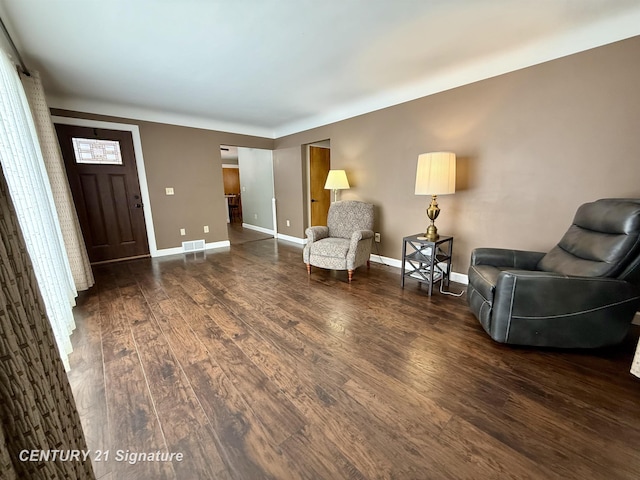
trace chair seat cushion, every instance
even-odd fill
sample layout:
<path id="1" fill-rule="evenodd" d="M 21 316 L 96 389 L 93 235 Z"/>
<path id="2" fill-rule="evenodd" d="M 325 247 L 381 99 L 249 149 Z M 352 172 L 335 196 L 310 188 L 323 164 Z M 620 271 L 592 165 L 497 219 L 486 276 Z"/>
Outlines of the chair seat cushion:
<path id="1" fill-rule="evenodd" d="M 345 259 L 350 247 L 350 239 L 330 237 L 312 243 L 310 247 L 310 254 L 313 256 L 318 256 Z"/>

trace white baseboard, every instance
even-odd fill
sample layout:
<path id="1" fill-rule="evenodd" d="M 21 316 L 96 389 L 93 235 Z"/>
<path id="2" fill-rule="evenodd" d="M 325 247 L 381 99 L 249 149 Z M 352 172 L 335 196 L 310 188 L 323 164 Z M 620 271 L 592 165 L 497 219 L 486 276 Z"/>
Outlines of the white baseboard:
<path id="1" fill-rule="evenodd" d="M 397 268 L 401 268 L 401 264 L 400 260 L 393 258 L 383 256 L 376 254 L 371 254 L 370 259 L 371 261 L 391 266 Z"/>
<path id="2" fill-rule="evenodd" d="M 468 276 L 469 275 L 455 272 L 451 272 L 451 281 L 462 284 L 467 285 L 469 284 Z"/>
<path id="3" fill-rule="evenodd" d="M 182 247 L 173 247 L 175 248 L 160 249 L 155 251 L 151 256 L 155 258 L 156 257 L 160 257 L 172 255 L 183 254 L 185 253 Z M 223 241 L 213 242 L 205 244 L 205 250 L 229 247 L 231 243 L 227 240 Z M 192 251 L 188 253 L 193 253 Z"/>
<path id="4" fill-rule="evenodd" d="M 306 238 L 301 238 L 287 235 L 280 233 L 278 233 L 277 237 L 278 239 L 304 245 L 308 242 Z"/>
<path id="5" fill-rule="evenodd" d="M 219 248 L 230 247 L 230 243 L 229 239 L 224 241 L 213 242 L 205 244 L 205 248 L 206 250 L 211 249 L 215 249 Z"/>
<path id="6" fill-rule="evenodd" d="M 385 264 L 392 267 L 400 269 L 402 265 L 401 260 L 393 258 L 382 256 L 375 254 L 371 254 L 370 260 L 377 263 Z M 451 271 L 450 281 L 467 285 L 468 283 L 468 275 Z"/>
<path id="7" fill-rule="evenodd" d="M 263 233 L 276 236 L 274 230 L 245 223 L 242 223 L 242 227 L 245 228 Z"/>

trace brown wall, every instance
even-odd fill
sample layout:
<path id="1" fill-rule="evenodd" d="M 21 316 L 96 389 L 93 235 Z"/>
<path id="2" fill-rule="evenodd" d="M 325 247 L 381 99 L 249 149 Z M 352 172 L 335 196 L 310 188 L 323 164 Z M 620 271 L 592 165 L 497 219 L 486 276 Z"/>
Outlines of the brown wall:
<path id="1" fill-rule="evenodd" d="M 304 238 L 304 229 L 307 221 L 306 192 L 306 169 L 302 160 L 302 146 L 287 148 L 281 148 L 274 152 L 274 185 L 277 213 L 278 233 L 300 238 Z M 285 225 L 288 219 L 291 226 Z"/>
<path id="2" fill-rule="evenodd" d="M 458 159 L 457 193 L 437 198 L 442 211 L 436 223 L 440 232 L 455 235 L 453 271 L 466 273 L 472 249 L 481 245 L 546 251 L 557 242 L 570 223 L 577 207 L 582 203 L 604 197 L 640 197 L 640 36 L 627 40 L 308 131 L 277 139 L 275 157 L 292 167 L 291 173 L 280 167 L 276 172 L 276 195 L 279 205 L 285 203 L 296 223 L 290 234 L 303 237 L 305 204 L 303 189 L 289 187 L 283 190 L 280 175 L 292 175 L 287 181 L 295 182 L 304 163 L 300 145 L 329 137 L 332 150 L 332 168 L 345 168 L 353 189 L 342 192 L 342 198 L 370 201 L 377 206 L 376 230 L 382 234 L 381 255 L 400 258 L 402 236 L 425 231 L 428 197 L 413 194 L 417 159 L 420 153 L 443 150 L 456 152 Z"/>
<path id="3" fill-rule="evenodd" d="M 62 116 L 139 125 L 157 246 L 158 249 L 180 247 L 183 241 L 203 239 L 208 243 L 227 240 L 226 203 L 224 196 L 220 144 L 269 149 L 273 149 L 273 140 L 269 139 L 187 127 L 52 109 L 52 114 Z M 165 187 L 174 187 L 174 196 L 165 196 Z M 209 233 L 205 234 L 202 229 L 206 224 L 210 227 Z M 186 236 L 180 236 L 180 228 L 186 228 Z"/>

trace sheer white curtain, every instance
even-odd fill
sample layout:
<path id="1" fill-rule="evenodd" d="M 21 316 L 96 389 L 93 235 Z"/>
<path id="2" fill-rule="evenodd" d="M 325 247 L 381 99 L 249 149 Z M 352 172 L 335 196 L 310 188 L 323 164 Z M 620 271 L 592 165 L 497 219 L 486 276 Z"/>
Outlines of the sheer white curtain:
<path id="1" fill-rule="evenodd" d="M 75 327 L 72 310 L 77 293 L 67 257 L 50 187 L 29 105 L 18 74 L 13 64 L 4 51 L 0 50 L 0 158 L 9 189 L 32 263 L 49 320 L 53 328 L 56 340 L 65 368 L 69 368 L 67 356 L 72 350 L 70 335 Z"/>

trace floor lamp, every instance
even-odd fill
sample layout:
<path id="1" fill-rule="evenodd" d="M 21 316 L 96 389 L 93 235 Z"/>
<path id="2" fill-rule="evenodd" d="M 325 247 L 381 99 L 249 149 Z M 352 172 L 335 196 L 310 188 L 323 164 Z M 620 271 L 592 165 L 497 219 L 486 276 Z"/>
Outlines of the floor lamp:
<path id="1" fill-rule="evenodd" d="M 338 197 L 338 190 L 349 189 L 350 187 L 346 174 L 345 170 L 330 170 L 328 174 L 324 189 L 329 189 L 333 190 L 334 194 L 334 198 L 333 202 L 336 202 Z"/>

